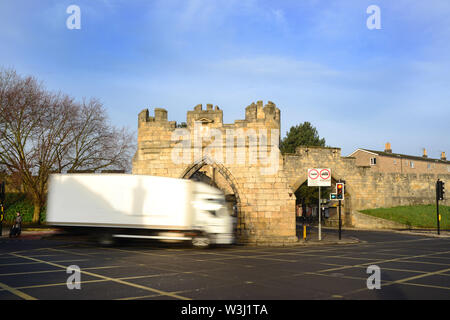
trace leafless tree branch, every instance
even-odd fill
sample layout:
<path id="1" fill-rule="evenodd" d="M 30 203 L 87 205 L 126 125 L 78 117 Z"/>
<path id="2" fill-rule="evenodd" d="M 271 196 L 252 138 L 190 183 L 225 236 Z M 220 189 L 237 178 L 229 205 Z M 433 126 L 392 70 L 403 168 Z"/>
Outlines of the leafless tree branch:
<path id="1" fill-rule="evenodd" d="M 34 77 L 21 77 L 13 70 L 0 70 L 0 168 L 20 179 L 25 189 L 32 197 L 35 208 L 33 221 L 38 223 L 41 208 L 45 203 L 45 196 L 49 176 L 53 171 L 62 173 L 79 170 L 119 169 L 129 171 L 131 166 L 131 158 L 134 151 L 133 135 L 127 129 L 116 127 L 110 123 L 106 115 L 106 111 L 101 102 L 96 99 L 84 100 L 80 104 L 72 98 L 62 93 L 49 93 Z"/>

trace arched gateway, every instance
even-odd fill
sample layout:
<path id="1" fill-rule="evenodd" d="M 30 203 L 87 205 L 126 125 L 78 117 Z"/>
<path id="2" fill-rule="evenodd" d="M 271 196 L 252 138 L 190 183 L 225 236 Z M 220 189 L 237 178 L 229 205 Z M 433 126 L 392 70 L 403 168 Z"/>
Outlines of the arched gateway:
<path id="1" fill-rule="evenodd" d="M 232 175 L 230 171 L 222 164 L 213 162 L 210 158 L 204 157 L 199 161 L 195 162 L 184 171 L 180 178 L 185 179 L 191 179 L 195 174 L 208 167 L 211 167 L 212 171 L 208 170 L 203 170 L 203 174 L 207 176 L 215 186 L 224 191 L 226 195 L 229 194 L 233 196 L 238 209 L 239 209 L 241 204 L 240 193 L 238 189 L 238 184 L 236 180 Z M 215 176 L 217 172 L 219 176 Z M 231 189 L 231 194 L 230 194 L 229 189 Z"/>
<path id="2" fill-rule="evenodd" d="M 223 124 L 223 111 L 209 104 L 205 110 L 198 104 L 193 111 L 188 111 L 186 127 L 179 128 L 174 121 L 167 121 L 167 111 L 163 109 L 155 109 L 155 116 L 150 116 L 148 109 L 139 113 L 138 138 L 138 149 L 133 160 L 133 173 L 166 176 L 177 178 L 196 178 L 204 181 L 208 181 L 224 191 L 227 199 L 236 207 L 238 218 L 238 242 L 266 245 L 281 245 L 297 241 L 295 221 L 295 198 L 288 184 L 288 180 L 282 169 L 282 157 L 279 152 L 278 145 L 280 133 L 280 110 L 270 101 L 264 106 L 261 100 L 246 107 L 245 120 L 236 120 L 234 124 Z"/>

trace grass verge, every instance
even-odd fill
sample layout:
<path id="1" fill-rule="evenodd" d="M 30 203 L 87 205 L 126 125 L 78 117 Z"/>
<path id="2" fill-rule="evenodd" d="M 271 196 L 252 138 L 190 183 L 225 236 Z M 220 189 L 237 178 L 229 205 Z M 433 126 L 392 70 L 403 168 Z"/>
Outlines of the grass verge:
<path id="1" fill-rule="evenodd" d="M 437 228 L 437 222 L 436 205 L 418 205 L 414 206 L 403 206 L 388 208 L 369 209 L 360 211 L 365 214 L 401 223 L 411 227 L 422 228 Z M 440 226 L 441 229 L 450 229 L 450 206 L 439 205 L 439 209 L 441 217 Z"/>

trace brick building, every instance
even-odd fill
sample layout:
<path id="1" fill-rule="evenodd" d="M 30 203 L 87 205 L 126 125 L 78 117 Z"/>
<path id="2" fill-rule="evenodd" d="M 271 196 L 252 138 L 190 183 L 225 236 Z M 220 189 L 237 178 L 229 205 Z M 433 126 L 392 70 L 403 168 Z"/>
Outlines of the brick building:
<path id="1" fill-rule="evenodd" d="M 440 159 L 428 158 L 426 149 L 423 149 L 423 156 L 415 156 L 393 153 L 391 147 L 390 143 L 386 143 L 384 151 L 379 151 L 364 149 L 358 149 L 348 156 L 355 158 L 357 166 L 369 166 L 373 172 L 394 173 L 439 174 L 450 174 L 450 161 L 446 160 L 445 152 L 442 152 Z"/>

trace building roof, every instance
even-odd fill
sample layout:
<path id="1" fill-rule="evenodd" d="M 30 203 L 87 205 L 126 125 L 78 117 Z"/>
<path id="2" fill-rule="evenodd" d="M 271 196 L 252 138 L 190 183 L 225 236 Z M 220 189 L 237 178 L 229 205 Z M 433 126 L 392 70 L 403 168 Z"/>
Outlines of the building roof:
<path id="1" fill-rule="evenodd" d="M 377 155 L 390 157 L 397 158 L 407 159 L 419 161 L 424 161 L 436 163 L 450 164 L 450 161 L 439 159 L 435 159 L 426 157 L 418 156 L 405 155 L 403 154 L 393 153 L 382 151 L 378 151 L 360 148 L 353 152 L 350 156 L 354 154 L 355 152 L 359 150 L 375 154 Z"/>

